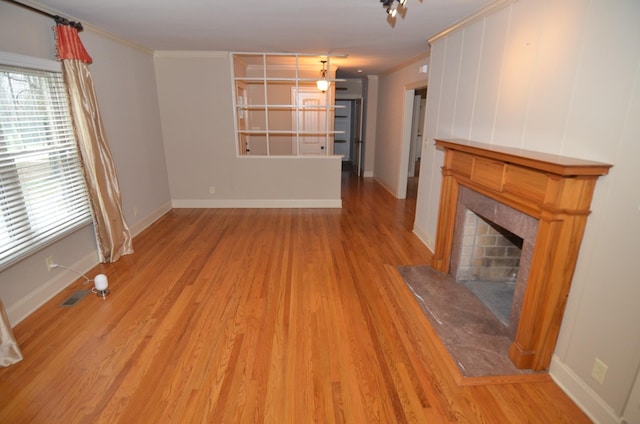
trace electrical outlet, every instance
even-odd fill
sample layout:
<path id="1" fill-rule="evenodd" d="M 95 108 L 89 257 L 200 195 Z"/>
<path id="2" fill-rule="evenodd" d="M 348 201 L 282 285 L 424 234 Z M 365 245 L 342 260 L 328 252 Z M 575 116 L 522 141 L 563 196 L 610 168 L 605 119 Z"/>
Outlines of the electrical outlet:
<path id="1" fill-rule="evenodd" d="M 137 207 L 134 207 L 133 210 L 134 216 L 138 216 L 138 214 L 139 212 Z"/>
<path id="2" fill-rule="evenodd" d="M 427 238 L 426 240 L 426 244 L 429 249 L 433 250 L 434 248 L 434 240 L 431 238 Z"/>
<path id="3" fill-rule="evenodd" d="M 606 374 L 608 367 L 607 365 L 598 358 L 596 358 L 592 369 L 592 378 L 600 384 L 603 384 Z"/>
<path id="4" fill-rule="evenodd" d="M 209 193 L 211 194 L 215 194 L 215 185 L 214 187 L 213 185 L 209 187 Z"/>
<path id="5" fill-rule="evenodd" d="M 55 267 L 51 265 L 56 265 L 52 256 L 49 256 L 45 258 L 45 260 L 48 272 L 49 271 L 51 271 L 51 269 L 55 268 Z"/>

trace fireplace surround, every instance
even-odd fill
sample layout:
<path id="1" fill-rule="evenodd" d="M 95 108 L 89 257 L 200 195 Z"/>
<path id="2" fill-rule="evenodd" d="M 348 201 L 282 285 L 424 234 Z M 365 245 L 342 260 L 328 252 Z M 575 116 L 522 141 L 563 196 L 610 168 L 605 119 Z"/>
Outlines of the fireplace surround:
<path id="1" fill-rule="evenodd" d="M 530 261 L 526 265 L 526 270 L 520 270 L 516 290 L 521 292 L 511 316 L 518 315 L 512 332 L 513 338 L 509 351 L 510 360 L 520 369 L 547 370 L 555 347 L 592 198 L 597 178 L 607 174 L 611 165 L 561 156 L 491 145 L 465 140 L 436 140 L 436 145 L 445 151 L 436 243 L 432 268 L 449 274 L 454 246 L 456 220 L 461 214 L 459 197 L 471 196 L 466 192 L 472 192 L 493 200 L 503 207 L 511 208 L 536 220 L 535 236 L 527 236 L 523 249 L 531 249 Z"/>

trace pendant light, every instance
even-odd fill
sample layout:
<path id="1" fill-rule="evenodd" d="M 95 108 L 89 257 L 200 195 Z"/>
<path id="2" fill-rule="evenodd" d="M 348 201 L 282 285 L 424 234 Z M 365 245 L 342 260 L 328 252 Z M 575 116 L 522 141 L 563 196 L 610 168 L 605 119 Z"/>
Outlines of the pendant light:
<path id="1" fill-rule="evenodd" d="M 325 65 L 327 61 L 325 60 L 321 60 L 322 66 L 321 74 L 321 78 L 320 79 L 316 81 L 317 88 L 322 92 L 326 92 L 329 87 L 330 83 L 327 79 Z"/>

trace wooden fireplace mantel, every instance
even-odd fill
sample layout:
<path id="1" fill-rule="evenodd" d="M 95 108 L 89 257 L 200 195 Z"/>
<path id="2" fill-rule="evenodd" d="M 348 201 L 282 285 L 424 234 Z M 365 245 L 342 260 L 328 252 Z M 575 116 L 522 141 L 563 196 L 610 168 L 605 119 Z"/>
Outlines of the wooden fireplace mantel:
<path id="1" fill-rule="evenodd" d="M 516 334 L 508 354 L 517 367 L 538 370 L 548 369 L 557 339 L 572 278 L 597 178 L 607 174 L 612 165 L 566 157 L 491 145 L 464 140 L 436 140 L 436 146 L 444 148 L 445 154 L 436 243 L 432 267 L 439 271 L 449 273 L 459 185 L 467 187 L 497 201 L 538 219 L 539 223 L 530 270 Z"/>

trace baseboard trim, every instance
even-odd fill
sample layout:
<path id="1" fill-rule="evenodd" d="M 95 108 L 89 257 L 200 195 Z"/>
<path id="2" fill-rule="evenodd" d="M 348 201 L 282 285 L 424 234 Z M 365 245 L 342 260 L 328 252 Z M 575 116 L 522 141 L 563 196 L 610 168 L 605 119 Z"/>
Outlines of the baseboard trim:
<path id="1" fill-rule="evenodd" d="M 420 240 L 429 250 L 432 256 L 433 256 L 435 249 L 435 244 L 433 238 L 432 238 L 419 228 L 414 226 L 413 231 L 413 232 Z"/>
<path id="2" fill-rule="evenodd" d="M 342 208 L 342 199 L 231 199 L 209 200 L 195 199 L 191 200 L 187 199 L 172 200 L 172 208 Z"/>
<path id="3" fill-rule="evenodd" d="M 169 212 L 172 208 L 171 202 L 167 202 L 159 208 L 152 212 L 141 220 L 132 225 L 131 230 L 133 236 L 136 236 L 164 215 Z"/>
<path id="4" fill-rule="evenodd" d="M 383 188 L 394 197 L 394 198 L 399 199 L 397 193 L 392 188 L 388 186 L 383 182 L 377 178 L 374 177 L 374 180 Z"/>
<path id="5" fill-rule="evenodd" d="M 23 320 L 71 284 L 78 279 L 78 275 L 65 272 L 60 272 L 53 278 L 45 282 L 37 289 L 7 308 L 6 312 L 13 327 Z M 171 203 L 166 203 L 142 219 L 131 227 L 131 231 L 133 236 L 138 234 L 156 221 L 165 214 L 171 210 Z M 98 253 L 95 249 L 76 262 L 67 267 L 83 274 L 88 272 L 99 263 Z"/>
<path id="6" fill-rule="evenodd" d="M 70 274 L 66 272 L 61 272 L 53 278 L 47 281 L 38 288 L 14 304 L 7 308 L 7 314 L 13 328 L 23 320 L 80 277 L 75 274 Z M 99 263 L 97 251 L 93 251 L 68 267 L 83 274 L 89 271 Z"/>
<path id="7" fill-rule="evenodd" d="M 555 382 L 595 423 L 604 424 L 623 424 L 622 417 L 617 416 L 614 410 L 596 393 L 565 364 L 554 354 L 550 366 L 549 373 Z"/>

